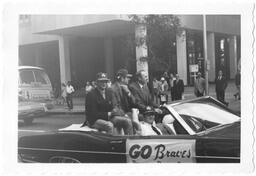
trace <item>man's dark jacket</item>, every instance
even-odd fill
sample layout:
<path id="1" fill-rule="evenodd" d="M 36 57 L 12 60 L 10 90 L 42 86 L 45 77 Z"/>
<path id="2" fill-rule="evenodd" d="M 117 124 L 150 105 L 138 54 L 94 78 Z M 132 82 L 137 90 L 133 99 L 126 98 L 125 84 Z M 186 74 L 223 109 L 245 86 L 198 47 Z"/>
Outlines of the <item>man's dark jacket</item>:
<path id="1" fill-rule="evenodd" d="M 182 99 L 182 94 L 184 91 L 184 84 L 182 79 L 177 80 L 179 81 L 175 80 L 174 80 L 173 84 L 174 82 L 174 88 L 175 100 L 179 100 Z"/>
<path id="2" fill-rule="evenodd" d="M 227 86 L 227 83 L 225 78 L 223 75 L 220 80 L 219 78 L 218 80 L 218 76 L 215 81 L 216 85 L 216 92 L 226 91 L 225 90 Z"/>
<path id="3" fill-rule="evenodd" d="M 148 85 L 144 85 L 143 88 L 141 88 L 138 82 L 135 82 L 131 83 L 129 88 L 131 91 L 131 92 L 135 98 L 135 107 L 139 109 L 140 113 L 142 113 L 146 111 L 146 107 L 148 106 L 153 107 L 157 107 L 157 106 L 153 101 L 151 95 L 147 86 Z"/>
<path id="4" fill-rule="evenodd" d="M 86 97 L 86 103 L 85 107 L 86 111 L 86 120 L 88 120 L 89 124 L 92 125 L 94 124 L 96 120 L 101 119 L 105 120 L 109 120 L 108 117 L 108 112 L 111 112 L 113 108 L 113 103 L 112 105 L 113 99 L 113 95 L 111 90 L 110 89 L 106 89 L 105 92 L 106 99 L 104 99 L 100 92 L 97 88 L 95 88 L 88 93 Z"/>
<path id="5" fill-rule="evenodd" d="M 120 83 L 116 82 L 112 85 L 113 97 L 113 104 L 114 108 L 117 108 L 123 111 L 124 113 L 131 112 L 131 109 L 134 108 L 135 102 L 135 97 L 132 95 L 128 96 L 126 92 L 121 88 Z"/>

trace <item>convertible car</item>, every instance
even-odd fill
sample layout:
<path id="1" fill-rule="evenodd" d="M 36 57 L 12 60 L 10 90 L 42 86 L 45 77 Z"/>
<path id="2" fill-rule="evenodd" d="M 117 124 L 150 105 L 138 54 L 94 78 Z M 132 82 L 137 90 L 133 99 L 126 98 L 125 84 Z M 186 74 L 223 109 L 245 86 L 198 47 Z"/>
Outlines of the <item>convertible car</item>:
<path id="1" fill-rule="evenodd" d="M 156 135 L 152 136 L 126 135 L 112 135 L 99 132 L 86 126 L 82 128 L 80 124 L 74 124 L 66 128 L 44 134 L 21 137 L 18 144 L 18 157 L 21 162 L 63 163 L 155 163 L 188 163 L 240 163 L 240 117 L 233 112 L 224 105 L 210 96 L 177 102 L 162 107 L 163 115 L 172 115 L 175 119 L 174 127 L 176 131 L 176 135 Z"/>

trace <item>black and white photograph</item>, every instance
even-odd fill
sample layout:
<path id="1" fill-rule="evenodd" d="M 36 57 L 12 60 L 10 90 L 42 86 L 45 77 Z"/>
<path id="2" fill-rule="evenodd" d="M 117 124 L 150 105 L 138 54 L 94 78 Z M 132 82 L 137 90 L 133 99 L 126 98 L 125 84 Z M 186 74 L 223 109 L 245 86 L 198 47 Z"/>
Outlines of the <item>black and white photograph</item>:
<path id="1" fill-rule="evenodd" d="M 105 6 L 103 0 L 96 3 L 58 3 L 48 4 L 42 1 L 35 3 L 3 3 L 3 62 L 0 86 L 3 94 L 1 115 L 4 119 L 1 132 L 3 139 L 1 144 L 4 161 L 3 165 L 4 173 L 13 172 L 23 173 L 41 170 L 44 174 L 52 171 L 56 174 L 69 172 L 89 174 L 100 173 L 104 175 L 114 173 L 119 175 L 132 174 L 161 173 L 168 169 L 173 169 L 175 174 L 188 169 L 213 173 L 220 171 L 228 173 L 240 172 L 251 173 L 255 168 L 253 148 L 254 144 L 254 107 L 255 95 L 254 74 L 255 70 L 254 31 L 255 4 L 229 1 L 216 3 L 208 1 L 189 6 L 186 1 L 172 3 L 164 1 L 144 1 L 132 4 L 125 1 L 118 3 L 112 2 Z"/>

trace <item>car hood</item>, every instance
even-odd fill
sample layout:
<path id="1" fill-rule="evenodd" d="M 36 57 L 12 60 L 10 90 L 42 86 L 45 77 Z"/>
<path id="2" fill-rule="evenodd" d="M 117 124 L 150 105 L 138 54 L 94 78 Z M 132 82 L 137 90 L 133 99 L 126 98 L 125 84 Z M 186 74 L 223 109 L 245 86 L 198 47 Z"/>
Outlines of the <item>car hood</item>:
<path id="1" fill-rule="evenodd" d="M 203 132 L 198 133 L 195 135 L 209 137 L 223 138 L 236 139 L 240 139 L 240 137 L 241 129 L 240 131 L 241 126 L 241 122 L 240 120 L 230 124 L 220 125 L 209 129 Z"/>

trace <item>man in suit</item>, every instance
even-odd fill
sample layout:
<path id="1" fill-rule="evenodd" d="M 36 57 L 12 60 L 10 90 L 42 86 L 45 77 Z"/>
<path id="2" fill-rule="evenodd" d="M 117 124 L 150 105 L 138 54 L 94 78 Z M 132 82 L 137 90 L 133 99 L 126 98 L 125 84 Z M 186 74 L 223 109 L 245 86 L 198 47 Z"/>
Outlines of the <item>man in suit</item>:
<path id="1" fill-rule="evenodd" d="M 131 93 L 128 87 L 128 83 L 131 76 L 126 69 L 119 69 L 116 75 L 116 82 L 113 83 L 115 84 L 112 84 L 111 88 L 113 92 L 113 100 L 114 112 L 118 112 L 118 114 L 117 115 L 113 117 L 111 121 L 114 122 L 121 119 L 123 123 L 123 124 L 120 125 L 124 127 L 124 129 L 123 127 L 125 133 L 129 134 L 131 133 L 130 129 L 131 131 L 130 127 L 132 127 L 131 116 L 131 110 L 133 107 L 135 103 L 135 99 L 133 95 Z"/>
<path id="2" fill-rule="evenodd" d="M 215 81 L 216 85 L 216 95 L 218 100 L 227 105 L 229 104 L 226 102 L 225 101 L 225 90 L 227 86 L 227 83 L 225 77 L 224 78 L 222 70 L 219 70 L 218 75 L 218 76 Z"/>
<path id="3" fill-rule="evenodd" d="M 147 86 L 147 79 L 146 72 L 142 70 L 136 73 L 136 78 L 135 82 L 131 83 L 129 88 L 130 88 L 132 94 L 135 98 L 135 108 L 138 108 L 140 112 L 140 113 L 144 113 L 147 109 L 145 108 L 149 107 L 147 106 L 155 108 L 155 110 L 159 113 L 161 113 L 161 111 L 158 107 L 153 101 L 151 95 Z"/>
<path id="4" fill-rule="evenodd" d="M 125 69 L 119 69 L 116 75 L 116 82 L 113 83 L 111 88 L 113 92 L 114 103 L 114 107 L 122 110 L 125 114 L 127 113 L 131 113 L 131 108 L 133 108 L 135 103 L 135 98 L 132 94 L 128 87 L 128 85 L 130 78 L 133 75 L 128 74 L 128 71 Z"/>
<path id="5" fill-rule="evenodd" d="M 237 89 L 237 93 L 234 94 L 235 99 L 237 99 L 237 97 L 239 101 L 241 97 L 240 93 L 240 89 L 241 77 L 240 70 L 239 68 L 235 76 L 235 84 Z"/>
<path id="6" fill-rule="evenodd" d="M 180 100 L 182 99 L 182 95 L 184 92 L 184 84 L 182 79 L 180 79 L 178 74 L 176 74 L 176 81 L 175 79 L 173 83 L 174 85 L 174 94 L 175 100 Z"/>
<path id="7" fill-rule="evenodd" d="M 205 79 L 201 77 L 201 73 L 199 72 L 198 72 L 196 80 L 195 78 L 194 87 L 194 92 L 197 97 L 199 97 L 204 96 L 205 88 Z"/>
<path id="8" fill-rule="evenodd" d="M 113 123 L 109 121 L 110 117 L 111 117 L 111 113 L 113 109 L 113 97 L 111 89 L 107 89 L 107 83 L 109 80 L 107 77 L 106 73 L 98 73 L 97 76 L 96 85 L 97 85 L 95 89 L 93 89 L 87 94 L 86 99 L 85 107 L 86 111 L 86 121 L 84 124 L 85 126 L 88 121 L 88 125 L 93 128 L 97 129 L 100 131 L 104 131 L 111 134 L 113 133 Z"/>

